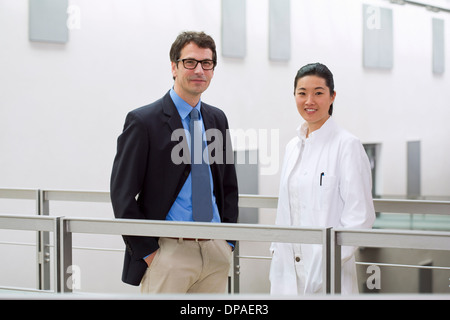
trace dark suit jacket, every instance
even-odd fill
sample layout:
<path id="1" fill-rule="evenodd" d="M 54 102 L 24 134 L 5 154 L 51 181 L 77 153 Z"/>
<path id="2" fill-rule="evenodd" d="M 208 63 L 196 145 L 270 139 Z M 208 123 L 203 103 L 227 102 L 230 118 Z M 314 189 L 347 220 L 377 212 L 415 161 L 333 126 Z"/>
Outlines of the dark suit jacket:
<path id="1" fill-rule="evenodd" d="M 129 219 L 165 220 L 166 216 L 190 173 L 190 164 L 185 162 L 180 164 L 175 164 L 171 159 L 172 149 L 181 142 L 171 140 L 171 135 L 174 130 L 183 128 L 181 118 L 168 92 L 164 97 L 151 104 L 132 111 L 127 115 L 123 131 L 117 141 L 117 152 L 113 165 L 111 179 L 111 198 L 115 217 Z M 211 169 L 214 186 L 214 191 L 221 221 L 227 223 L 236 223 L 238 216 L 238 194 L 236 174 L 234 164 L 226 164 L 227 153 L 233 152 L 227 136 L 228 123 L 225 114 L 219 109 L 202 102 L 201 111 L 206 131 L 213 128 L 221 131 L 223 138 L 223 162 L 217 161 L 211 164 Z M 139 285 L 147 267 L 144 257 L 158 249 L 158 238 L 152 237 L 130 236 L 124 235 L 124 241 L 126 246 L 122 281 L 132 285 Z"/>

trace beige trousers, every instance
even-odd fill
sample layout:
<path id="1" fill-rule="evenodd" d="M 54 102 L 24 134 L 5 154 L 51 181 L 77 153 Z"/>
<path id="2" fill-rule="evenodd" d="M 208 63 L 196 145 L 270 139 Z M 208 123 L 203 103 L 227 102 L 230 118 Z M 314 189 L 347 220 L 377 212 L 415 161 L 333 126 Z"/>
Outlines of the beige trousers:
<path id="1" fill-rule="evenodd" d="M 232 252 L 231 247 L 225 240 L 206 240 L 200 241 L 166 238 L 159 238 L 159 248 L 151 264 L 148 268 L 141 282 L 141 293 L 225 293 L 227 284 Z"/>

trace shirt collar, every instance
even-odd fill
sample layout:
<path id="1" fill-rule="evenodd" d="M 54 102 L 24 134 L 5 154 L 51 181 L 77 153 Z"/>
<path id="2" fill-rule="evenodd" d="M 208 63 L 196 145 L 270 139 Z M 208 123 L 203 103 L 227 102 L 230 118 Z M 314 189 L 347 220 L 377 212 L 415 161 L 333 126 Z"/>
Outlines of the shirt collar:
<path id="1" fill-rule="evenodd" d="M 180 116 L 183 120 L 189 115 L 192 110 L 192 106 L 191 106 L 186 102 L 175 92 L 173 88 L 171 88 L 170 91 L 170 95 L 173 101 Z M 201 119 L 200 106 L 201 108 L 201 101 L 200 99 L 198 103 L 195 107 L 199 112 L 199 119 Z"/>
<path id="2" fill-rule="evenodd" d="M 318 137 L 325 135 L 328 132 L 333 129 L 334 123 L 332 117 L 329 117 L 326 122 L 322 125 L 322 127 L 308 135 L 308 139 L 310 139 L 317 136 Z M 297 129 L 297 134 L 300 139 L 304 141 L 307 139 L 306 136 L 308 128 L 308 124 L 309 123 L 305 122 L 304 123 L 300 125 Z"/>
<path id="3" fill-rule="evenodd" d="M 309 123 L 305 122 L 304 123 L 300 125 L 297 129 L 297 133 L 298 137 L 302 140 L 306 140 L 306 136 L 308 128 L 308 124 Z"/>

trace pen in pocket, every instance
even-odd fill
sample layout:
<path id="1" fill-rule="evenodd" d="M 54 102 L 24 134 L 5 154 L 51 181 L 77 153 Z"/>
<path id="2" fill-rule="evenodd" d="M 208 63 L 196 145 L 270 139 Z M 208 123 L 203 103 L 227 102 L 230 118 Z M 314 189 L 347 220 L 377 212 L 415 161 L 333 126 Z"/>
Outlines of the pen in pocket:
<path id="1" fill-rule="evenodd" d="M 322 179 L 325 174 L 324 173 L 323 171 L 320 175 L 320 186 L 322 186 Z"/>

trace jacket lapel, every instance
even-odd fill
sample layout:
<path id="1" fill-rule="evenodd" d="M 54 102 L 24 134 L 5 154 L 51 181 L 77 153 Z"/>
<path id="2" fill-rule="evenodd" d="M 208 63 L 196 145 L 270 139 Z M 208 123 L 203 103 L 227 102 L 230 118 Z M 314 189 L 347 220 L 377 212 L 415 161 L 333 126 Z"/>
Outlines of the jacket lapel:
<path id="1" fill-rule="evenodd" d="M 213 117 L 211 116 L 210 111 L 207 106 L 206 107 L 204 103 L 202 103 L 201 107 L 201 111 L 203 123 L 205 128 L 205 131 L 212 128 L 215 128 Z"/>
<path id="2" fill-rule="evenodd" d="M 175 130 L 182 130 L 181 135 L 182 133 L 183 140 L 176 140 L 171 141 L 172 146 L 171 151 L 177 145 L 181 143 L 182 155 L 182 163 L 186 164 L 190 164 L 190 155 L 189 148 L 187 142 L 187 138 L 185 134 L 183 125 L 179 114 L 175 106 L 175 105 L 170 96 L 169 91 L 163 98 L 163 102 L 162 106 L 164 115 L 166 118 L 166 122 L 170 130 L 171 140 L 172 140 L 172 136 Z M 178 134 L 174 137 L 181 137 Z"/>
<path id="3" fill-rule="evenodd" d="M 170 126 L 171 134 L 174 130 L 179 129 L 183 129 L 183 126 L 181 120 L 174 103 L 171 98 L 169 91 L 163 98 L 163 110 L 164 114 L 167 118 L 167 124 Z"/>

